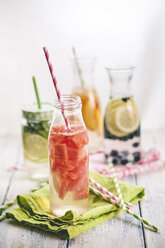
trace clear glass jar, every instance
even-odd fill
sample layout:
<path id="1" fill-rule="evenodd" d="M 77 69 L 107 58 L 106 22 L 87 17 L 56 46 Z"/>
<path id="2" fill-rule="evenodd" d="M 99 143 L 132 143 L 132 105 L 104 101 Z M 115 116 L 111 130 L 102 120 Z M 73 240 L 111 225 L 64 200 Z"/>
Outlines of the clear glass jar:
<path id="1" fill-rule="evenodd" d="M 99 97 L 93 85 L 94 83 L 94 75 L 96 58 L 78 58 L 77 60 L 72 58 L 72 62 L 74 79 L 75 88 L 74 86 L 72 93 L 77 95 L 81 97 L 82 105 L 82 115 L 88 131 L 89 141 L 89 150 L 91 151 L 95 151 L 99 149 L 102 144 L 103 125 L 101 111 L 101 107 Z M 81 79 L 76 65 L 77 61 L 82 71 L 82 79 Z"/>
<path id="2" fill-rule="evenodd" d="M 35 104 L 31 104 L 25 105 L 22 109 L 22 137 L 23 145 L 24 161 L 24 165 L 30 178 L 35 179 L 41 180 L 46 179 L 49 177 L 48 156 L 48 137 L 50 125 L 53 117 L 54 109 L 51 105 L 46 103 L 42 103 L 42 109 L 38 109 L 38 108 L 37 104 L 33 103 Z"/>
<path id="3" fill-rule="evenodd" d="M 125 165 L 129 163 L 134 163 L 140 160 L 140 116 L 131 91 L 131 84 L 133 73 L 134 67 L 112 67 L 107 69 L 107 71 L 109 76 L 111 88 L 110 99 L 107 105 L 104 118 L 104 136 L 105 140 L 104 144 L 105 156 L 106 159 L 110 159 L 114 165 Z"/>
<path id="4" fill-rule="evenodd" d="M 63 216 L 67 210 L 74 210 L 78 212 L 78 213 L 82 213 L 88 209 L 89 183 L 88 141 L 88 137 L 85 125 L 82 117 L 81 110 L 81 102 L 80 97 L 73 95 L 64 95 L 62 96 L 65 115 L 68 119 L 71 129 L 67 130 L 61 110 L 61 106 L 58 100 L 55 102 L 55 106 L 54 117 L 51 125 L 48 142 L 49 144 L 49 154 L 50 176 L 49 185 L 50 183 L 50 205 L 52 213 L 57 216 Z"/>

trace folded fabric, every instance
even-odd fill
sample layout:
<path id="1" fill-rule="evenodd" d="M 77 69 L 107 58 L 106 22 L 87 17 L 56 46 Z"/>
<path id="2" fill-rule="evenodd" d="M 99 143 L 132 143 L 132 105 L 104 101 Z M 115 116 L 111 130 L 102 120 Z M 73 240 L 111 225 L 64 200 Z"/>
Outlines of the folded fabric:
<path id="1" fill-rule="evenodd" d="M 89 209 L 85 213 L 81 214 L 71 210 L 67 211 L 64 216 L 60 217 L 56 217 L 51 214 L 49 202 L 49 187 L 48 185 L 32 193 L 17 196 L 17 201 L 19 208 L 12 209 L 12 210 L 6 213 L 6 218 L 10 218 L 24 225 L 27 225 L 31 227 L 35 227 L 46 231 L 53 232 L 60 236 L 63 239 L 70 239 L 75 237 L 81 233 L 113 217 L 121 211 L 115 207 L 101 198 L 91 193 L 89 197 Z M 140 200 L 144 197 L 144 188 L 135 185 L 131 185 L 123 182 L 119 182 L 119 183 L 124 200 L 128 201 L 132 203 L 136 202 Z M 112 179 L 93 172 L 91 172 L 89 176 L 113 193 L 116 194 L 116 191 Z"/>

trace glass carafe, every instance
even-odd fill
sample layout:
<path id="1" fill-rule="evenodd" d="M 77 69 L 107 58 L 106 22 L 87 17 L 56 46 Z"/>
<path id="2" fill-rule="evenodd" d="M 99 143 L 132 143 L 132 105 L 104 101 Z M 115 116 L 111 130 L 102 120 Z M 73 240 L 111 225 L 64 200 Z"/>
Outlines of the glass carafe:
<path id="1" fill-rule="evenodd" d="M 59 101 L 56 101 L 55 106 L 54 117 L 51 126 L 49 135 L 48 144 L 50 172 L 50 205 L 52 213 L 57 216 L 63 216 L 67 210 L 74 210 L 79 213 L 85 212 L 88 208 L 89 182 L 89 173 L 88 150 L 88 137 L 85 125 L 82 117 L 81 108 L 81 102 L 80 97 L 72 95 L 62 95 L 63 102 L 63 106 L 65 111 L 65 115 L 68 119 L 70 126 L 70 130 L 67 130 L 62 113 L 61 108 Z"/>
<path id="2" fill-rule="evenodd" d="M 131 84 L 133 73 L 134 67 L 112 67 L 106 69 L 109 76 L 111 89 L 110 94 L 110 98 L 105 111 L 104 122 L 104 136 L 105 140 L 104 144 L 105 158 L 111 161 L 115 165 L 125 165 L 129 163 L 132 164 L 140 160 L 140 116 L 131 91 Z"/>
<path id="3" fill-rule="evenodd" d="M 82 112 L 83 118 L 87 128 L 89 139 L 89 150 L 91 151 L 95 151 L 99 149 L 101 145 L 102 140 L 103 126 L 101 113 L 101 109 L 99 97 L 93 85 L 94 78 L 94 74 L 95 62 L 96 58 L 85 58 L 79 59 L 72 59 L 73 72 L 74 76 L 74 81 L 75 87 L 74 87 L 72 92 L 77 95 L 81 97 L 82 105 Z M 77 61 L 81 69 L 81 77 L 80 75 L 77 66 Z"/>

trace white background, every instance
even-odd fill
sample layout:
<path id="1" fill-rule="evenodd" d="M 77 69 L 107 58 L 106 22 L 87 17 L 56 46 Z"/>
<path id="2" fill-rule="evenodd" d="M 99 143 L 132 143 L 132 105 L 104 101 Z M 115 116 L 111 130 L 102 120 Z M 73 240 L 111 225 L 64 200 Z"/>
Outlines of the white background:
<path id="1" fill-rule="evenodd" d="M 95 78 L 95 86 L 100 95 L 103 112 L 109 95 L 109 84 L 107 75 L 104 68 L 110 64 L 114 63 L 123 64 L 136 64 L 137 68 L 134 75 L 133 86 L 133 91 L 141 113 L 143 129 L 156 129 L 165 127 L 165 26 L 165 0 L 155 0 L 57 0 L 0 0 L 0 115 L 0 134 L 12 133 L 20 133 L 20 124 L 21 118 L 20 111 L 23 103 L 35 101 L 33 86 L 31 80 L 32 75 L 36 76 L 41 97 L 43 101 L 51 101 L 55 98 L 55 94 L 42 48 L 45 44 L 48 47 L 61 90 L 66 93 L 71 91 L 73 84 L 72 69 L 69 58 L 71 54 L 71 47 L 74 45 L 79 56 L 97 56 L 97 60 Z"/>

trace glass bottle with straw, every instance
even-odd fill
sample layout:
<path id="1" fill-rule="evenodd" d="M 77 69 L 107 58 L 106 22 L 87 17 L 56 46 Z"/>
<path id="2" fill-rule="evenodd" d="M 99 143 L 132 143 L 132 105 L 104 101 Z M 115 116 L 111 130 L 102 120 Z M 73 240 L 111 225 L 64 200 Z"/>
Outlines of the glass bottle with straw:
<path id="1" fill-rule="evenodd" d="M 81 108 L 81 101 L 80 97 L 71 94 L 61 95 L 56 78 L 53 72 L 53 68 L 49 58 L 48 48 L 44 47 L 44 51 L 57 96 L 58 100 L 55 103 L 54 115 L 50 130 L 48 143 L 50 174 L 49 187 L 50 185 L 50 207 L 53 214 L 57 216 L 63 216 L 68 210 L 73 210 L 79 213 L 85 212 L 88 208 L 89 186 L 89 170 L 88 147 L 88 137 L 85 125 L 82 117 Z"/>
<path id="2" fill-rule="evenodd" d="M 92 84 L 93 84 L 93 79 L 94 69 L 96 58 L 78 58 L 76 52 L 75 48 L 73 47 L 72 49 L 74 57 L 72 60 L 73 71 L 74 75 L 74 79 L 76 87 L 74 87 L 73 92 L 75 94 L 81 97 L 82 105 L 82 115 L 88 131 L 89 141 L 89 150 L 92 151 L 96 151 L 100 149 L 102 138 L 102 121 L 101 110 L 100 101 L 97 93 L 95 89 Z"/>
<path id="3" fill-rule="evenodd" d="M 47 103 L 41 103 L 35 77 L 33 76 L 32 78 L 37 102 L 29 104 L 24 105 L 22 109 L 22 135 L 23 147 L 24 161 L 24 165 L 30 178 L 35 179 L 42 180 L 48 178 L 49 173 L 48 170 L 48 135 L 51 122 L 53 115 L 53 111 L 54 109 L 51 104 Z"/>

